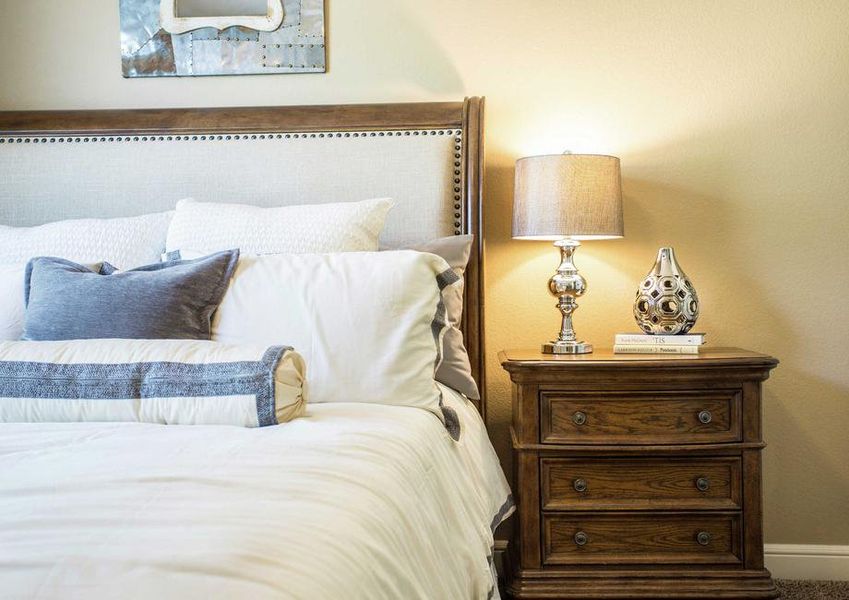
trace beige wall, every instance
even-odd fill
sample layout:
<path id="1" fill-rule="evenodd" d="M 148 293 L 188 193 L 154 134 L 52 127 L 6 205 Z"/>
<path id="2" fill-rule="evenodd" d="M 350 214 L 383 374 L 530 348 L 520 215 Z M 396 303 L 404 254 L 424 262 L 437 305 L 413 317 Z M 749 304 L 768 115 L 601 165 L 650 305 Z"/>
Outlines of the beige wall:
<path id="1" fill-rule="evenodd" d="M 229 78 L 125 80 L 120 76 L 117 0 L 0 0 L 0 109 L 26 109 L 331 103 L 459 99 L 471 93 L 488 96 L 487 313 L 489 392 L 493 438 L 503 457 L 507 453 L 508 383 L 495 357 L 502 347 L 533 346 L 556 330 L 558 317 L 544 285 L 556 263 L 555 251 L 546 244 L 510 240 L 510 204 L 514 159 L 525 154 L 566 150 L 613 153 L 622 158 L 626 207 L 626 240 L 584 244 L 578 261 L 591 286 L 576 317 L 580 334 L 599 345 L 610 345 L 614 332 L 634 330 L 629 310 L 636 284 L 652 263 L 657 246 L 672 245 L 700 293 L 703 316 L 697 328 L 708 332 L 711 344 L 738 345 L 777 355 L 783 362 L 765 388 L 766 474 L 766 542 L 849 544 L 849 321 L 845 315 L 849 291 L 849 3 L 841 1 L 603 1 L 539 0 L 509 3 L 501 0 L 328 0 L 329 74 Z"/>

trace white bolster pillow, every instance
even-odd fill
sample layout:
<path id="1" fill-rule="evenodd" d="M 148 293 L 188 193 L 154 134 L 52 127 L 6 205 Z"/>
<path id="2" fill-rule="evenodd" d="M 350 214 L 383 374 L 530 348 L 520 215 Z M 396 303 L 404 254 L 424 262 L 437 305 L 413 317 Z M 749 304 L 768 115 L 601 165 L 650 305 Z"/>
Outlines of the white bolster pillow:
<path id="1" fill-rule="evenodd" d="M 269 426 L 289 421 L 303 414 L 306 402 L 305 363 L 299 354 L 286 346 L 231 345 L 208 341 L 99 339 L 49 342 L 12 341 L 0 342 L 0 422 L 46 422 L 113 421 L 192 425 L 233 425 L 247 427 Z"/>

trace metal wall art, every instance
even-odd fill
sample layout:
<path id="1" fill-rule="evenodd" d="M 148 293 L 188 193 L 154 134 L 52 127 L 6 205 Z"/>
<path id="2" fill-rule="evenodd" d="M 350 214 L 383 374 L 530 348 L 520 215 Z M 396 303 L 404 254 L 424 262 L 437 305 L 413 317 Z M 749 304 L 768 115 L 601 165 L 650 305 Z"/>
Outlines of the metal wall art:
<path id="1" fill-rule="evenodd" d="M 645 333 L 672 335 L 686 333 L 694 326 L 699 314 L 699 301 L 694 286 L 677 262 L 673 248 L 665 247 L 659 249 L 655 264 L 641 283 L 636 295 L 634 306 L 634 316 L 638 325 Z"/>
<path id="2" fill-rule="evenodd" d="M 326 72 L 326 61 L 324 28 L 324 0 L 268 0 L 263 12 L 256 9 L 257 0 L 120 0 L 122 65 L 124 77 L 193 76 Z"/>

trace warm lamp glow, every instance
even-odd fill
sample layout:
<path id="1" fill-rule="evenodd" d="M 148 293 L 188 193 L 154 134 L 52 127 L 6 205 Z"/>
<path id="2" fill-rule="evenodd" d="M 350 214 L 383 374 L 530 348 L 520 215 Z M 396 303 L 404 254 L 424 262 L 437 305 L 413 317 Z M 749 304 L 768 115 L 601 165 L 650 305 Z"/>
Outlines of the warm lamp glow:
<path id="1" fill-rule="evenodd" d="M 603 155 L 563 154 L 526 157 L 517 161 L 516 168 L 513 216 L 513 237 L 517 239 L 555 240 L 567 237 L 574 239 L 612 239 L 624 236 L 621 190 L 620 160 L 616 157 Z"/>
<path id="2" fill-rule="evenodd" d="M 513 217 L 513 238 L 529 240 L 554 240 L 561 254 L 561 261 L 556 273 L 549 281 L 549 290 L 558 300 L 557 306 L 562 316 L 561 329 L 556 339 L 542 345 L 542 352 L 556 354 L 579 354 L 592 352 L 593 346 L 577 339 L 572 323 L 572 314 L 578 307 L 576 299 L 585 293 L 587 284 L 574 265 L 573 256 L 582 240 L 613 239 L 623 237 L 624 232 L 621 187 L 620 162 L 617 157 L 604 155 L 568 154 L 535 156 L 520 159 L 516 165 Z"/>

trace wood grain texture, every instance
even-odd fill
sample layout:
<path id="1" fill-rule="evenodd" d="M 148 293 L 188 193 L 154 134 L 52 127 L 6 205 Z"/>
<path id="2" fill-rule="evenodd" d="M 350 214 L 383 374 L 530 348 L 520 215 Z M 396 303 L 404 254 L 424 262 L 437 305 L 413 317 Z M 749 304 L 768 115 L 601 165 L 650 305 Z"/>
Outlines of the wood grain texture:
<path id="1" fill-rule="evenodd" d="M 742 564 L 742 556 L 739 513 L 727 514 L 683 513 L 656 513 L 651 515 L 595 514 L 558 514 L 543 513 L 544 564 L 592 564 L 597 563 L 638 564 L 678 564 L 690 566 L 708 564 Z M 586 544 L 580 545 L 574 540 L 581 531 L 587 538 Z M 697 537 L 700 533 L 709 535 L 707 544 L 699 544 Z"/>
<path id="2" fill-rule="evenodd" d="M 469 357 L 472 375 L 476 382 L 482 398 L 478 406 L 485 423 L 487 418 L 485 396 L 486 391 L 484 305 L 484 245 L 483 192 L 485 153 L 484 137 L 485 133 L 484 115 L 485 99 L 478 97 L 467 98 L 462 106 L 463 153 L 461 157 L 462 180 L 454 182 L 454 191 L 461 195 L 460 209 L 461 218 L 460 227 L 463 233 L 475 235 L 468 266 L 464 275 L 464 309 L 460 328 L 464 334 L 464 341 Z"/>
<path id="3" fill-rule="evenodd" d="M 542 506 L 544 510 L 653 510 L 664 509 L 737 510 L 741 508 L 741 462 L 739 456 L 697 459 L 656 457 L 631 459 L 544 458 L 541 462 Z"/>
<path id="4" fill-rule="evenodd" d="M 111 135 L 208 133 L 227 132 L 237 133 L 246 132 L 408 129 L 435 127 L 454 128 L 464 126 L 465 104 L 457 102 L 424 103 L 259 107 L 58 111 L 0 111 L 0 135 Z"/>
<path id="5" fill-rule="evenodd" d="M 536 350 L 504 350 L 498 354 L 508 372 L 512 363 L 524 370 L 539 367 L 562 369 L 579 368 L 583 366 L 597 367 L 608 364 L 620 369 L 673 365 L 677 367 L 688 366 L 738 366 L 743 365 L 776 366 L 779 361 L 771 356 L 739 348 L 713 347 L 704 347 L 697 355 L 616 354 L 609 348 L 596 348 L 591 354 L 569 355 L 544 354 Z"/>
<path id="6" fill-rule="evenodd" d="M 517 536 L 509 547 L 513 572 L 508 588 L 514 598 L 776 598 L 777 592 L 763 563 L 761 482 L 761 385 L 778 362 L 770 356 L 738 349 L 716 349 L 694 357 L 613 355 L 605 352 L 566 358 L 544 356 L 534 351 L 504 352 L 499 356 L 514 385 L 512 438 L 516 469 L 515 491 L 519 500 Z M 704 409 L 711 412 L 709 423 L 698 418 Z M 702 545 L 697 541 L 700 531 L 710 535 Z M 585 538 L 578 544 L 575 537 L 579 531 Z M 585 415 L 576 422 L 575 412 Z"/>
<path id="7" fill-rule="evenodd" d="M 682 441 L 706 443 L 740 441 L 740 391 L 717 392 L 707 391 L 656 392 L 569 392 L 565 390 L 556 392 L 545 392 L 540 395 L 542 417 L 540 442 L 545 443 L 673 443 Z M 698 419 L 701 413 L 709 414 L 710 422 L 704 424 Z M 585 415 L 585 422 L 576 422 L 577 415 Z"/>
<path id="8" fill-rule="evenodd" d="M 556 576 L 549 570 L 525 570 L 514 567 L 512 579 L 507 588 L 509 597 L 539 600 L 573 599 L 578 600 L 770 600 L 780 597 L 768 571 L 728 570 L 706 566 L 702 569 L 688 571 L 680 569 L 612 569 L 604 571 L 583 569 L 577 566 L 571 566 L 567 569 L 559 569 Z"/>

